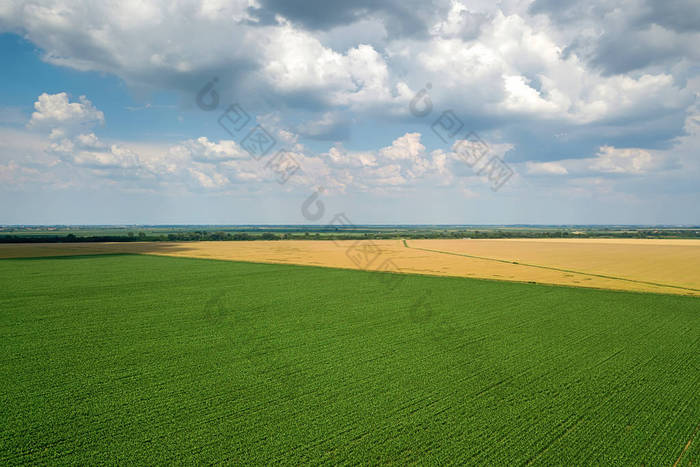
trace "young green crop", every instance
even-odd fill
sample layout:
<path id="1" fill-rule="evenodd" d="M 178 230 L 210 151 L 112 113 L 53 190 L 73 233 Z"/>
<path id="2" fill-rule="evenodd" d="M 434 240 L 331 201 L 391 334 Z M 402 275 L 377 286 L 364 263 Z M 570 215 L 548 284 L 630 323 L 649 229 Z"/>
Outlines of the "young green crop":
<path id="1" fill-rule="evenodd" d="M 0 406 L 0 464 L 52 463 L 338 463 L 603 464 L 667 465 L 697 463 L 700 414 L 700 300 L 695 298 L 592 290 L 467 279 L 405 275 L 387 283 L 387 274 L 319 268 L 142 256 L 106 256 L 0 261 L 0 387 L 4 403 Z"/>

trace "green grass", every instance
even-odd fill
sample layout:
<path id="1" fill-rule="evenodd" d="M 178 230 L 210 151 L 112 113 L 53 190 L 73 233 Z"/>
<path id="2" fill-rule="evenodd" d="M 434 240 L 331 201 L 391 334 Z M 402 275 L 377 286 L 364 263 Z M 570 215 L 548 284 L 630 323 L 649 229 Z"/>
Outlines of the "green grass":
<path id="1" fill-rule="evenodd" d="M 258 463 L 371 463 L 570 464 L 673 465 L 700 424 L 700 300 L 693 298 L 439 277 L 405 276 L 320 268 L 139 256 L 105 256 L 0 261 L 0 463 Z M 698 432 L 679 465 L 700 461 Z"/>

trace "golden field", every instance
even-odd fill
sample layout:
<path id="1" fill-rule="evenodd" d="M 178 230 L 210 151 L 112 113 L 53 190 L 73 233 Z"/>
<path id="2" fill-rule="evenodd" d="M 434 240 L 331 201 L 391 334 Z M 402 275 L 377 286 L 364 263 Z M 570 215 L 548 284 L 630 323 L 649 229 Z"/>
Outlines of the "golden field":
<path id="1" fill-rule="evenodd" d="M 402 240 L 346 241 L 313 241 L 167 242 L 33 244 L 0 244 L 0 258 L 117 253 L 132 253 L 242 261 L 293 264 L 439 275 L 469 277 L 624 290 L 679 294 L 700 296 L 700 240 L 586 239 L 453 239 L 447 240 L 407 240 L 407 248 Z"/>

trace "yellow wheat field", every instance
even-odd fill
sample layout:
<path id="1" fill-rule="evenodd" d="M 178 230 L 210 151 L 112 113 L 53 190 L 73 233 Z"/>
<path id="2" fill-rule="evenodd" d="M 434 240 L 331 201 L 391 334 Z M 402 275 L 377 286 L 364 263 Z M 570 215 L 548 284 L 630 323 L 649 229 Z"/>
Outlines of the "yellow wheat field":
<path id="1" fill-rule="evenodd" d="M 451 240 L 422 240 L 326 241 L 161 242 L 123 243 L 15 244 L 0 245 L 0 258 L 112 253 L 132 253 L 258 262 L 295 264 L 438 275 L 482 278 L 600 288 L 679 294 L 700 296 L 700 240 L 588 239 L 455 239 Z"/>

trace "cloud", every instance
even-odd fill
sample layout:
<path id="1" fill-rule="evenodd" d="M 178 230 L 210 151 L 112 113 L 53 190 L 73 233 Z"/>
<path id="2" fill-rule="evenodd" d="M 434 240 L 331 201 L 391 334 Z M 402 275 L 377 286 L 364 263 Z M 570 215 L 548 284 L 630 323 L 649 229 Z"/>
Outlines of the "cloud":
<path id="1" fill-rule="evenodd" d="M 93 133 L 88 135 L 79 135 L 74 139 L 63 138 L 59 141 L 51 142 L 47 148 L 48 152 L 57 156 L 64 161 L 76 166 L 94 169 L 133 169 L 141 166 L 141 162 L 137 154 L 122 145 L 108 145 L 99 140 Z"/>
<path id="2" fill-rule="evenodd" d="M 342 145 L 338 144 L 330 148 L 327 152 L 322 154 L 321 156 L 327 159 L 332 166 L 345 168 L 352 167 L 373 167 L 378 165 L 376 154 L 370 151 L 355 151 L 351 152 L 346 150 Z"/>
<path id="3" fill-rule="evenodd" d="M 102 171 L 102 175 L 108 174 L 104 170 L 118 169 L 123 176 L 125 170 L 133 171 L 140 168 L 142 164 L 137 154 L 126 147 L 115 144 L 109 145 L 101 141 L 94 132 L 84 133 L 99 125 L 103 125 L 105 121 L 103 112 L 97 109 L 86 96 L 79 96 L 78 101 L 71 102 L 66 91 L 55 94 L 42 93 L 34 104 L 35 111 L 28 123 L 28 127 L 37 130 L 49 131 L 50 142 L 46 149 L 47 153 L 57 157 L 61 160 L 74 166 Z"/>
<path id="4" fill-rule="evenodd" d="M 229 179 L 221 174 L 217 173 L 207 174 L 202 171 L 193 168 L 189 168 L 188 171 L 194 181 L 201 187 L 207 189 L 220 189 L 225 187 L 230 183 Z"/>
<path id="5" fill-rule="evenodd" d="M 367 114 L 409 119 L 408 102 L 428 81 L 434 85 L 430 95 L 436 108 L 452 108 L 484 129 L 516 123 L 557 120 L 573 128 L 613 121 L 649 120 L 660 115 L 681 114 L 693 98 L 669 70 L 651 67 L 664 57 L 698 59 L 692 28 L 683 21 L 684 2 L 674 2 L 671 14 L 658 14 L 660 24 L 654 23 L 655 2 L 629 0 L 637 12 L 626 18 L 621 10 L 602 1 L 583 5 L 565 2 L 567 9 L 549 1 L 490 3 L 467 3 L 455 0 L 427 2 L 390 0 L 342 5 L 277 0 L 224 2 L 212 0 L 191 4 L 166 5 L 159 1 L 65 5 L 57 0 L 13 2 L 0 11 L 0 28 L 21 33 L 40 48 L 46 61 L 80 70 L 92 70 L 116 74 L 132 86 L 175 89 L 190 101 L 210 76 L 219 76 L 221 98 L 248 96 L 258 102 L 274 102 L 282 107 L 310 109 L 328 116 L 346 112 L 346 122 Z M 319 124 L 305 129 L 310 137 L 332 139 L 342 125 Z M 333 31 L 340 28 L 355 36 L 344 39 L 340 50 Z M 633 75 L 610 73 L 613 66 L 645 70 Z M 358 24 L 369 24 L 382 33 L 362 34 Z M 679 133 L 677 126 L 656 138 L 662 140 Z M 617 125 L 618 134 L 630 133 L 627 125 Z"/>
<path id="6" fill-rule="evenodd" d="M 420 133 L 408 133 L 393 141 L 391 146 L 384 148 L 379 151 L 379 154 L 383 157 L 390 160 L 403 160 L 416 161 L 425 151 L 425 146 L 422 145 L 420 141 L 421 136 Z"/>
<path id="7" fill-rule="evenodd" d="M 325 140 L 340 141 L 348 138 L 350 134 L 350 123 L 342 113 L 337 112 L 325 112 L 318 119 L 307 121 L 297 126 L 296 131 L 303 136 L 319 140 Z"/>
<path id="8" fill-rule="evenodd" d="M 170 150 L 177 152 L 178 151 L 186 152 L 188 157 L 195 161 L 209 163 L 216 163 L 230 160 L 243 159 L 248 158 L 249 154 L 238 145 L 235 141 L 229 140 L 220 140 L 218 143 L 210 141 L 205 137 L 200 137 L 194 140 L 188 140 Z"/>
<path id="9" fill-rule="evenodd" d="M 575 53 L 604 71 L 607 75 L 624 73 L 663 64 L 676 63 L 688 58 L 697 60 L 700 55 L 694 45 L 700 38 L 700 13 L 693 0 L 671 0 L 665 3 L 652 0 L 628 0 L 623 4 L 598 0 L 587 2 L 536 0 L 529 7 L 530 13 L 547 15 L 554 25 L 567 33 L 563 34 L 568 42 L 566 53 Z"/>
<path id="10" fill-rule="evenodd" d="M 450 148 L 439 149 L 423 127 L 446 109 L 453 109 L 467 129 L 477 131 L 489 142 L 490 151 L 517 165 L 522 177 L 560 185 L 596 180 L 607 189 L 646 178 L 660 178 L 669 174 L 689 180 L 696 173 L 697 150 L 688 128 L 698 97 L 698 10 L 690 0 L 629 0 L 624 3 L 536 0 L 497 2 L 365 0 L 343 4 L 272 0 L 205 1 L 174 4 L 156 1 L 112 3 L 41 1 L 6 1 L 0 9 L 0 30 L 18 33 L 37 46 L 44 61 L 73 69 L 105 72 L 122 78 L 130 88 L 175 90 L 190 104 L 203 84 L 216 75 L 222 104 L 234 99 L 270 118 L 263 123 L 304 167 L 283 189 L 287 190 L 324 184 L 339 191 L 408 190 L 425 186 L 451 186 L 472 181 L 473 171 Z M 157 151 L 142 150 L 135 142 L 101 139 L 98 135 L 105 116 L 86 98 L 44 93 L 37 100 L 29 129 L 50 135 L 43 161 L 59 161 L 62 165 L 124 177 L 127 173 L 154 184 L 206 190 L 252 189 L 275 183 L 270 169 L 248 157 L 235 142 L 196 132 L 160 143 Z M 422 121 L 408 113 L 409 101 L 429 83 L 433 113 Z M 363 141 L 380 141 L 367 149 Z"/>
<path id="11" fill-rule="evenodd" d="M 90 133 L 88 134 L 81 134 L 77 136 L 75 140 L 80 147 L 87 149 L 102 149 L 106 147 L 104 143 L 100 141 L 94 133 Z"/>
<path id="12" fill-rule="evenodd" d="M 526 162 L 527 173 L 531 175 L 564 175 L 568 174 L 567 169 L 559 163 L 553 162 L 538 163 L 536 162 Z"/>
<path id="13" fill-rule="evenodd" d="M 646 8 L 642 10 L 643 13 L 637 18 L 638 23 L 645 24 L 652 22 L 660 25 L 666 28 L 679 32 L 695 31 L 696 32 L 700 31 L 700 9 L 697 8 L 697 3 L 693 0 L 668 0 L 664 2 L 657 2 L 649 0 L 645 4 Z"/>
<path id="14" fill-rule="evenodd" d="M 178 142 L 149 145 L 119 141 L 103 141 L 94 133 L 81 133 L 70 138 L 50 139 L 46 127 L 44 139 L 48 154 L 58 157 L 58 163 L 28 165 L 29 160 L 0 161 L 0 177 L 10 189 L 34 185 L 56 189 L 110 186 L 123 192 L 146 191 L 165 193 L 215 193 L 239 196 L 254 193 L 259 196 L 291 192 L 304 194 L 322 187 L 324 195 L 368 193 L 378 196 L 404 196 L 447 189 L 459 199 L 483 199 L 489 185 L 461 159 L 454 148 L 448 151 L 428 148 L 419 132 L 409 132 L 395 138 L 390 145 L 371 150 L 351 151 L 336 143 L 325 152 L 315 153 L 299 146 L 290 153 L 301 169 L 283 186 L 276 183 L 276 174 L 267 159 L 256 161 L 249 157 L 235 141 L 199 137 Z M 530 188 L 546 181 L 542 188 L 562 199 L 589 199 L 614 196 L 634 202 L 634 193 L 640 190 L 634 181 L 648 185 L 646 176 L 653 174 L 659 181 L 668 174 L 668 182 L 658 189 L 669 190 L 671 186 L 693 191 L 677 177 L 685 172 L 698 174 L 695 134 L 698 120 L 695 114 L 686 119 L 689 136 L 679 139 L 674 149 L 663 151 L 602 146 L 592 156 L 541 163 L 531 161 L 514 167 L 524 176 L 530 176 Z M 290 131 L 276 129 L 277 115 L 271 114 L 262 118 L 274 133 L 291 146 L 298 146 L 298 136 Z M 489 154 L 503 157 L 514 148 L 512 144 L 488 140 Z M 516 174 L 507 189 L 525 200 L 524 186 Z M 673 155 L 674 151 L 688 154 L 681 160 L 683 171 Z"/>
<path id="15" fill-rule="evenodd" d="M 612 29 L 605 32 L 596 44 L 596 49 L 591 58 L 591 63 L 603 69 L 606 74 L 619 74 L 645 68 L 654 65 L 677 62 L 682 58 L 700 59 L 700 52 L 692 44 L 700 39 L 700 34 L 679 33 L 665 28 L 657 24 L 650 24 L 641 29 L 621 28 L 617 30 Z"/>
<path id="16" fill-rule="evenodd" d="M 63 135 L 80 131 L 90 130 L 96 126 L 104 124 L 104 114 L 93 106 L 91 102 L 84 96 L 80 96 L 77 102 L 70 102 L 68 93 L 63 92 L 55 94 L 42 93 L 34 104 L 35 110 L 32 114 L 29 124 L 30 127 L 40 127 L 49 128 L 56 131 L 55 135 Z"/>
<path id="17" fill-rule="evenodd" d="M 98 151 L 81 151 L 71 154 L 71 162 L 76 165 L 90 168 L 105 169 L 128 169 L 140 167 L 140 161 L 137 154 L 127 148 L 116 145 L 111 145 L 108 150 Z"/>
<path id="18" fill-rule="evenodd" d="M 675 149 L 665 150 L 647 150 L 639 148 L 619 148 L 607 145 L 599 147 L 594 155 L 585 158 L 569 159 L 563 159 L 551 162 L 536 162 L 528 161 L 524 163 L 525 173 L 529 175 L 542 176 L 549 176 L 554 175 L 569 179 L 594 177 L 599 180 L 608 177 L 618 178 L 623 177 L 640 177 L 652 175 L 660 176 L 665 172 L 677 170 L 682 166 Z"/>
<path id="19" fill-rule="evenodd" d="M 308 32 L 296 29 L 289 24 L 285 24 L 271 30 L 263 48 L 265 59 L 262 71 L 269 85 L 281 94 L 303 94 L 307 100 L 319 102 L 333 106 L 373 107 L 393 100 L 387 65 L 384 60 L 371 45 L 361 44 L 341 54 L 325 46 L 316 38 Z"/>
<path id="20" fill-rule="evenodd" d="M 14 161 L 10 161 L 6 164 L 0 164 L 0 182 L 5 189 L 19 188 L 32 181 L 42 178 L 40 172 L 34 168 L 23 166 Z"/>
<path id="21" fill-rule="evenodd" d="M 376 18 L 383 22 L 391 35 L 400 37 L 405 36 L 419 36 L 427 33 L 434 17 L 438 16 L 449 8 L 449 2 L 445 1 L 428 2 L 417 0 L 360 0 L 353 2 L 328 2 L 321 0 L 260 0 L 260 8 L 253 10 L 253 14 L 262 19 L 277 16 L 282 16 L 303 27 L 312 30 L 326 30 L 342 25 L 357 22 L 369 18 Z"/>
<path id="22" fill-rule="evenodd" d="M 605 146 L 600 148 L 599 152 L 591 165 L 591 169 L 602 172 L 608 173 L 631 174 L 640 174 L 649 171 L 654 165 L 651 154 L 647 151 L 638 149 L 619 149 L 609 146 Z"/>
<path id="23" fill-rule="evenodd" d="M 95 184 L 97 179 L 104 179 L 125 189 L 132 189 L 137 186 L 154 190 L 176 187 L 191 191 L 218 191 L 249 189 L 255 184 L 271 185 L 279 172 L 299 167 L 299 174 L 289 181 L 287 188 L 310 188 L 321 185 L 327 191 L 342 192 L 348 188 L 368 189 L 374 186 L 396 186 L 406 184 L 406 174 L 399 165 L 391 163 L 392 158 L 415 163 L 425 149 L 420 142 L 420 133 L 410 133 L 396 139 L 392 145 L 379 151 L 363 153 L 349 153 L 338 145 L 321 154 L 309 153 L 298 141 L 298 134 L 278 128 L 279 119 L 277 114 L 262 115 L 259 120 L 288 148 L 280 162 L 273 162 L 278 155 L 268 155 L 265 159 L 255 160 L 234 140 L 213 141 L 204 136 L 175 143 L 140 149 L 127 142 L 104 142 L 93 132 L 76 134 L 74 130 L 104 122 L 104 115 L 83 96 L 78 103 L 69 102 L 65 92 L 53 95 L 42 94 L 37 101 L 35 113 L 29 126 L 45 138 L 45 154 L 55 157 L 56 162 L 41 168 L 66 176 L 66 171 L 55 170 L 70 167 L 69 176 L 75 184 Z M 12 161 L 3 168 L 4 176 L 25 169 L 21 163 Z M 378 158 L 389 161 L 379 165 Z"/>
<path id="24" fill-rule="evenodd" d="M 258 189 L 272 185 L 282 172 L 295 173 L 283 189 L 290 190 L 323 188 L 328 193 L 342 193 L 349 191 L 388 192 L 394 190 L 411 190 L 428 181 L 445 187 L 455 181 L 453 170 L 457 155 L 438 150 L 428 153 L 418 132 L 410 132 L 396 138 L 389 146 L 367 151 L 348 151 L 340 144 L 333 145 L 325 152 L 313 153 L 298 142 L 299 134 L 279 128 L 279 114 L 272 113 L 258 118 L 287 150 L 257 160 L 253 158 L 234 140 L 215 141 L 203 136 L 170 144 L 165 143 L 152 147 L 121 141 L 103 141 L 95 132 L 77 133 L 65 130 L 69 128 L 89 127 L 104 120 L 104 115 L 83 96 L 78 103 L 71 103 L 64 92 L 54 95 L 41 94 L 37 102 L 37 110 L 29 125 L 45 139 L 45 154 L 54 157 L 54 162 L 44 165 L 45 175 L 55 172 L 72 186 L 84 184 L 95 186 L 101 178 L 114 186 L 129 189 L 168 190 L 174 188 L 189 191 L 224 191 L 248 190 L 258 183 Z M 21 162 L 11 161 L 3 170 L 5 175 L 24 168 Z"/>

